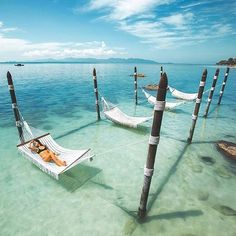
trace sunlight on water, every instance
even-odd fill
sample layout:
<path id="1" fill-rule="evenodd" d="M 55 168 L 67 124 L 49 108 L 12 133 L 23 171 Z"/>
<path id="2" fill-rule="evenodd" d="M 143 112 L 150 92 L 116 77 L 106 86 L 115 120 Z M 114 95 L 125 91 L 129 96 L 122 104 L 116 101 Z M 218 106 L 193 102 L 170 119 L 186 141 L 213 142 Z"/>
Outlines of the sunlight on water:
<path id="1" fill-rule="evenodd" d="M 129 129 L 113 124 L 102 116 L 102 121 L 96 122 L 92 75 L 93 64 L 27 64 L 23 67 L 17 68 L 12 65 L 0 65 L 0 141 L 1 154 L 0 177 L 0 235 L 7 235 L 144 235 L 222 235 L 222 231 L 231 236 L 236 236 L 235 216 L 236 204 L 235 198 L 236 184 L 236 164 L 229 161 L 216 151 L 215 142 L 221 139 L 236 142 L 235 126 L 236 122 L 236 97 L 235 68 L 230 71 L 221 106 L 216 107 L 220 86 L 216 88 L 208 119 L 201 118 L 206 106 L 207 92 L 204 97 L 192 144 L 187 146 L 186 142 L 190 126 L 194 103 L 189 102 L 172 111 L 165 112 L 161 132 L 161 139 L 156 157 L 155 170 L 150 191 L 147 220 L 140 224 L 136 218 L 143 181 L 143 168 L 146 160 L 151 121 L 136 129 Z M 92 148 L 95 157 L 93 161 L 77 166 L 61 176 L 60 180 L 56 181 L 23 158 L 17 152 L 16 145 L 18 141 L 5 74 L 8 70 L 12 73 L 19 105 L 23 115 L 30 125 L 51 133 L 58 143 L 65 147 L 76 149 Z M 133 65 L 121 64 L 96 64 L 99 92 L 129 115 L 151 116 L 153 111 L 140 90 L 138 91 L 139 105 L 134 106 L 133 79 L 127 75 L 133 73 Z M 208 68 L 206 89 L 210 88 L 212 79 L 216 68 L 211 66 L 193 65 L 164 65 L 170 85 L 186 92 L 196 92 L 203 69 Z M 159 78 L 159 65 L 144 65 L 137 65 L 139 73 L 147 74 L 146 78 L 138 80 L 139 86 L 157 82 Z M 222 84 L 225 68 L 221 68 L 218 85 Z M 212 162 L 208 163 L 201 157 L 210 157 Z M 227 209 L 221 206 L 231 207 L 231 215 L 227 214 Z M 173 101 L 169 93 L 166 99 Z"/>

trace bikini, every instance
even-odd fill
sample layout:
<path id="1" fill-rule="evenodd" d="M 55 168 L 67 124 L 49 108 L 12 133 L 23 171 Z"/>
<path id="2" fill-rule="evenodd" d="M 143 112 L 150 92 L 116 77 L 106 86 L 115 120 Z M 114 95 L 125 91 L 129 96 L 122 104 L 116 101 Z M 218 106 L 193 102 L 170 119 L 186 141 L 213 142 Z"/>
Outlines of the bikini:
<path id="1" fill-rule="evenodd" d="M 39 154 L 47 149 L 44 145 L 44 148 L 42 149 L 38 148 L 36 152 L 38 154 Z"/>

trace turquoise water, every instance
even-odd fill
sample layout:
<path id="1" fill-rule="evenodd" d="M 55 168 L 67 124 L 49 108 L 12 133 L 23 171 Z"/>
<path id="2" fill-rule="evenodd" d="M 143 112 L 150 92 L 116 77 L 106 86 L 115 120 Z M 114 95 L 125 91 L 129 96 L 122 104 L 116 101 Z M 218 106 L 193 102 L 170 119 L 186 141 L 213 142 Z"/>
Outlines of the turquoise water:
<path id="1" fill-rule="evenodd" d="M 231 68 L 221 106 L 216 106 L 220 88 L 217 87 L 207 120 L 202 118 L 208 93 L 204 97 L 192 144 L 188 146 L 186 142 L 188 135 L 194 103 L 190 102 L 172 111 L 165 112 L 161 132 L 161 139 L 158 149 L 150 193 L 147 220 L 140 224 L 136 219 L 143 180 L 143 168 L 146 160 L 151 121 L 138 129 L 129 129 L 113 124 L 102 116 L 102 120 L 97 123 L 94 101 L 92 74 L 93 65 L 85 64 L 27 64 L 19 68 L 12 65 L 0 65 L 0 147 L 1 151 L 0 180 L 0 235 L 115 235 L 196 235 L 202 236 L 209 235 L 227 235 L 236 236 L 235 216 L 224 215 L 219 209 L 223 205 L 236 210 L 236 170 L 236 164 L 229 161 L 216 151 L 215 142 L 220 139 L 236 142 L 236 96 L 236 70 Z M 54 180 L 18 154 L 16 147 L 18 141 L 5 74 L 8 70 L 12 72 L 19 106 L 24 117 L 30 125 L 49 132 L 61 146 L 72 148 L 91 148 L 96 156 L 92 162 L 86 162 L 62 175 L 59 181 Z M 139 89 L 139 106 L 134 106 L 133 79 L 127 75 L 132 74 L 134 65 L 130 64 L 97 64 L 96 66 L 100 93 L 113 103 L 118 104 L 123 111 L 130 115 L 152 116 L 152 109 Z M 168 77 L 170 85 L 186 92 L 195 92 L 198 88 L 199 81 L 204 68 L 208 68 L 207 89 L 210 87 L 216 67 L 206 65 L 163 65 Z M 139 64 L 138 72 L 147 74 L 146 78 L 137 80 L 140 86 L 151 83 L 156 83 L 159 79 L 159 65 Z M 209 156 L 216 162 L 209 166 L 201 160 L 201 156 Z M 222 83 L 225 68 L 221 67 L 218 85 Z M 169 94 L 167 100 L 175 101 Z"/>

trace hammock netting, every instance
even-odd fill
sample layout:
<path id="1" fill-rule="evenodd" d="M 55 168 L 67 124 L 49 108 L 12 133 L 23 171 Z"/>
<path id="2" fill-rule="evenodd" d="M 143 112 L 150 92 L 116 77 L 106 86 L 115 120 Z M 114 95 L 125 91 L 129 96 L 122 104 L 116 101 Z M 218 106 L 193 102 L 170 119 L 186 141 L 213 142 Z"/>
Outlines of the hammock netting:
<path id="1" fill-rule="evenodd" d="M 73 167 L 78 164 L 88 159 L 91 159 L 92 157 L 90 149 L 78 150 L 73 150 L 64 148 L 57 144 L 54 140 L 49 133 L 45 133 L 44 131 L 40 130 L 28 125 L 28 123 L 24 120 L 23 116 L 19 113 L 20 117 L 20 121 L 18 125 L 22 127 L 23 132 L 21 138 L 25 142 L 17 145 L 17 147 L 21 154 L 37 166 L 42 170 L 56 179 L 59 179 L 59 175 L 65 172 Z M 66 166 L 58 166 L 53 162 L 45 162 L 40 156 L 40 155 L 34 152 L 29 149 L 29 142 L 36 138 L 51 151 L 57 155 L 60 160 L 66 161 Z"/>
<path id="2" fill-rule="evenodd" d="M 105 117 L 115 123 L 118 124 L 133 128 L 137 128 L 138 126 L 139 125 L 153 118 L 151 117 L 137 117 L 129 116 L 123 112 L 115 105 L 109 102 L 103 97 L 101 97 L 102 104 Z"/>
<path id="3" fill-rule="evenodd" d="M 179 99 L 188 100 L 195 100 L 197 97 L 198 93 L 185 93 L 178 90 L 172 87 L 168 86 L 169 90 L 171 93 L 171 95 Z"/>
<path id="4" fill-rule="evenodd" d="M 165 106 L 165 110 L 170 110 L 175 108 L 185 103 L 186 102 L 183 101 L 179 102 L 166 102 Z M 155 97 L 148 93 L 143 89 L 142 90 L 145 96 L 150 104 L 155 105 L 156 103 L 156 97 Z"/>

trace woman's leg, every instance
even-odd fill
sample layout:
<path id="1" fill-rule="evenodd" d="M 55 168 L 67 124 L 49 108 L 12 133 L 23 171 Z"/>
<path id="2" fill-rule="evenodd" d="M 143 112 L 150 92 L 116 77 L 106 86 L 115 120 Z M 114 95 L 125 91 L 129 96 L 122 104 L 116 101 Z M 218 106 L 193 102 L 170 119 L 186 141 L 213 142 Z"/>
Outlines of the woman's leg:
<path id="1" fill-rule="evenodd" d="M 46 162 L 50 162 L 52 160 L 51 155 L 49 151 L 46 150 L 41 153 L 40 154 L 41 158 Z"/>
<path id="2" fill-rule="evenodd" d="M 59 166 L 66 166 L 66 162 L 65 161 L 61 161 L 57 156 L 58 155 L 55 155 L 52 151 L 48 151 L 50 152 L 50 156 L 55 163 Z"/>

